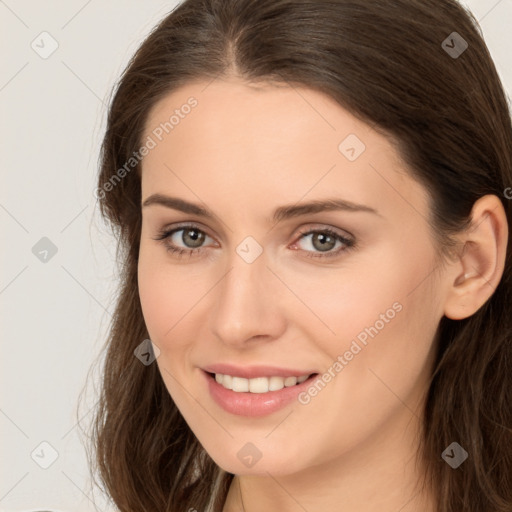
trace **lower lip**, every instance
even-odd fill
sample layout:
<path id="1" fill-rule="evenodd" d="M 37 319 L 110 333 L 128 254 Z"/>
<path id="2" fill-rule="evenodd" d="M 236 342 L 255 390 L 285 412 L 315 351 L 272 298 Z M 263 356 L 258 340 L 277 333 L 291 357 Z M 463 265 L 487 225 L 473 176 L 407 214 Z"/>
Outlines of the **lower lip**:
<path id="1" fill-rule="evenodd" d="M 288 405 L 294 401 L 298 400 L 297 396 L 309 387 L 316 374 L 312 376 L 302 383 L 289 387 L 285 387 L 277 391 L 270 391 L 266 393 L 235 392 L 225 388 L 220 384 L 209 374 L 205 371 L 201 370 L 206 379 L 210 394 L 214 401 L 227 412 L 240 416 L 256 417 L 268 415 L 281 409 Z"/>

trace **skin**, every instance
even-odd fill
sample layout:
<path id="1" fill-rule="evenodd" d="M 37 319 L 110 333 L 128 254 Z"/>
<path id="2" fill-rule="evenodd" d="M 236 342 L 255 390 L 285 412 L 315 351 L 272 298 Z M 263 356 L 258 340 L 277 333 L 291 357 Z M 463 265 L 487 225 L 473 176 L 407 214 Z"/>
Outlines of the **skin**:
<path id="1" fill-rule="evenodd" d="M 508 234 L 504 210 L 496 196 L 484 196 L 474 206 L 475 229 L 459 235 L 460 247 L 467 245 L 463 255 L 441 264 L 428 220 L 429 199 L 425 188 L 411 178 L 406 167 L 387 139 L 321 93 L 304 88 L 248 83 L 236 77 L 191 83 L 167 95 L 148 115 L 144 139 L 193 95 L 199 104 L 143 158 L 142 169 L 142 202 L 157 192 L 203 205 L 216 215 L 210 219 L 155 204 L 143 207 L 139 270 L 139 293 L 148 333 L 160 352 L 157 363 L 167 389 L 195 435 L 220 467 L 236 475 L 223 511 L 314 510 L 352 512 L 433 510 L 433 496 L 416 486 L 423 469 L 416 457 L 424 401 L 435 351 L 434 337 L 442 315 L 460 319 L 475 312 L 490 297 L 502 274 Z M 209 395 L 199 368 L 211 363 L 228 362 L 242 366 L 266 364 L 325 372 L 346 351 L 359 333 L 374 324 L 396 302 L 403 307 L 306 406 L 296 402 L 266 417 L 250 418 L 233 415 L 220 408 Z M 276 207 L 335 197 L 374 208 L 378 214 L 360 211 L 325 211 L 275 222 L 270 219 Z M 176 229 L 191 222 L 206 236 L 199 255 L 177 256 L 155 239 L 163 229 Z M 327 228 L 355 240 L 355 246 L 329 258 L 309 258 L 308 254 L 324 255 L 307 232 Z M 350 134 L 355 134 L 367 147 L 355 161 L 349 161 L 337 147 Z M 250 264 L 240 257 L 235 248 L 248 236 L 254 237 L 264 252 Z M 249 469 L 236 455 L 248 441 L 257 446 L 262 458 Z M 192 241 L 179 231 L 166 241 L 190 250 Z M 326 252 L 337 253 L 339 241 Z"/>

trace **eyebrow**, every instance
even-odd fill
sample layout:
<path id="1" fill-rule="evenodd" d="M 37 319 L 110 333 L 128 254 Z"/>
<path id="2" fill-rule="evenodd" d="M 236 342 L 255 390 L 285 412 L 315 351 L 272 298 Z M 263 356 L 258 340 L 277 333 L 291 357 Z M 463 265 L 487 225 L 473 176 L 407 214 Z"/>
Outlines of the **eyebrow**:
<path id="1" fill-rule="evenodd" d="M 327 211 L 366 212 L 381 216 L 375 209 L 364 205 L 337 198 L 327 198 L 329 199 L 316 200 L 305 203 L 281 206 L 274 210 L 272 219 L 275 223 L 288 219 L 308 214 L 312 214 Z M 150 196 L 142 202 L 142 208 L 154 205 L 159 205 L 186 213 L 201 216 L 210 219 L 214 219 L 215 215 L 206 208 L 198 204 L 186 201 L 182 199 L 157 193 Z"/>

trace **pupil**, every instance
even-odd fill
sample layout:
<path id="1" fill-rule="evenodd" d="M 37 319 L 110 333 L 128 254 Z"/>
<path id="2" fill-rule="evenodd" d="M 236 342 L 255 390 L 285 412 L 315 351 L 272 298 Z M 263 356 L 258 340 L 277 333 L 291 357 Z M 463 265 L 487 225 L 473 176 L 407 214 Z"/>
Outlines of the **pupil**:
<path id="1" fill-rule="evenodd" d="M 327 251 L 333 248 L 335 244 L 335 240 L 331 235 L 327 235 L 323 233 L 316 233 L 313 237 L 313 244 L 315 248 L 321 251 Z M 320 242 L 317 247 L 318 240 Z M 326 242 L 328 246 L 326 248 Z M 329 243 L 330 240 L 330 245 Z"/>
<path id="2" fill-rule="evenodd" d="M 201 245 L 204 238 L 204 234 L 201 233 L 197 230 L 189 230 L 185 232 L 184 231 L 183 240 L 185 244 L 193 247 L 197 247 Z M 188 237 L 191 239 L 191 243 L 186 241 L 184 237 Z"/>

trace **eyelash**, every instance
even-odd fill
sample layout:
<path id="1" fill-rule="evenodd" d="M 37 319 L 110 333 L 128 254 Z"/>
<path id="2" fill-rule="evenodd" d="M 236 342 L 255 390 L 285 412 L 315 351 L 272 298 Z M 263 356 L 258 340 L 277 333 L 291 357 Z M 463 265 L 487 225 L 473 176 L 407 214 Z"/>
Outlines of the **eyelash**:
<path id="1" fill-rule="evenodd" d="M 299 233 L 299 238 L 311 234 L 326 234 L 333 237 L 336 241 L 340 241 L 344 246 L 335 251 L 322 253 L 321 252 L 305 251 L 306 257 L 315 258 L 332 258 L 340 255 L 341 252 L 346 252 L 355 247 L 355 241 L 341 235 L 333 230 L 328 228 L 323 229 L 307 230 Z M 163 243 L 167 251 L 181 258 L 187 253 L 191 256 L 198 255 L 203 251 L 204 247 L 192 249 L 185 249 L 169 244 L 168 240 L 174 233 L 188 229 L 198 231 L 208 236 L 203 230 L 194 225 L 185 225 L 169 230 L 163 230 L 154 239 Z"/>

